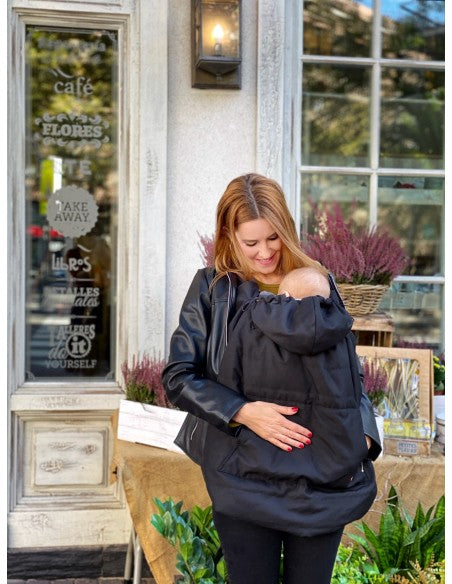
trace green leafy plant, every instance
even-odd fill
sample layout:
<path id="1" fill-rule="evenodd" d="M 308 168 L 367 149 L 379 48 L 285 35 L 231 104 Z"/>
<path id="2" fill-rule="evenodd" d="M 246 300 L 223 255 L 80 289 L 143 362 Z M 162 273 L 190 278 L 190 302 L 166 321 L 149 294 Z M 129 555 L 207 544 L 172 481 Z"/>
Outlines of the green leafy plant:
<path id="1" fill-rule="evenodd" d="M 406 577 L 397 573 L 391 580 L 391 584 L 445 584 L 445 560 L 438 562 L 432 560 L 431 564 L 428 567 L 422 568 L 416 560 L 413 565 L 413 572 Z"/>
<path id="2" fill-rule="evenodd" d="M 163 502 L 155 497 L 154 502 L 159 511 L 151 516 L 151 524 L 177 551 L 176 567 L 182 576 L 181 582 L 185 584 L 224 584 L 228 583 L 226 565 L 220 544 L 218 534 L 213 523 L 212 510 L 211 505 L 203 509 L 195 505 L 190 512 L 182 510 L 182 500 L 175 504 L 171 498 Z"/>
<path id="3" fill-rule="evenodd" d="M 400 501 L 395 488 L 391 486 L 378 531 L 373 531 L 364 522 L 355 524 L 364 535 L 347 534 L 354 542 L 353 546 L 339 545 L 331 581 L 334 584 L 410 584 L 414 582 L 422 584 L 443 584 L 445 567 L 445 499 L 444 495 L 425 513 L 419 503 L 414 518 L 410 517 Z M 186 584 L 228 584 L 228 579 L 226 566 L 218 534 L 214 525 L 211 505 L 203 509 L 195 505 L 190 512 L 182 510 L 182 501 L 174 503 L 171 498 L 163 502 L 155 497 L 154 502 L 159 512 L 152 515 L 151 524 L 177 551 L 176 567 L 181 575 L 178 580 Z M 283 560 L 281 553 L 281 569 Z"/>
<path id="4" fill-rule="evenodd" d="M 445 393 L 445 364 L 444 355 L 439 356 L 435 355 L 433 357 L 434 383 L 434 393 L 437 395 L 441 395 Z"/>
<path id="5" fill-rule="evenodd" d="M 398 574 L 408 577 L 415 574 L 414 566 L 417 561 L 420 568 L 425 569 L 430 567 L 433 560 L 440 562 L 445 559 L 445 496 L 441 496 L 437 503 L 425 512 L 419 502 L 413 519 L 400 502 L 395 488 L 391 486 L 387 500 L 387 505 L 381 517 L 378 531 L 374 531 L 364 522 L 354 524 L 364 535 L 349 534 L 350 538 L 360 545 L 380 574 L 391 577 Z"/>
<path id="6" fill-rule="evenodd" d="M 358 551 L 356 547 L 341 545 L 339 546 L 331 580 L 331 584 L 348 584 L 352 582 L 358 584 L 367 584 L 369 581 L 368 577 L 372 571 L 377 574 L 377 570 L 369 563 L 366 555 Z"/>

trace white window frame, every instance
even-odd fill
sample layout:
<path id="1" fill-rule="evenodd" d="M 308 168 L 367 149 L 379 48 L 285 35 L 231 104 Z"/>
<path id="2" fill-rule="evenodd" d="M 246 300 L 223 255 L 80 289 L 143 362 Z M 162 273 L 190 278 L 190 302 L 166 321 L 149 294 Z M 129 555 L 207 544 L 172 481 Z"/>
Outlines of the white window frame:
<path id="1" fill-rule="evenodd" d="M 378 167 L 379 158 L 380 86 L 382 65 L 403 68 L 412 68 L 441 71 L 445 71 L 445 62 L 402 59 L 388 59 L 381 57 L 381 0 L 373 0 L 374 15 L 372 23 L 371 58 L 304 55 L 302 46 L 303 32 L 303 18 L 304 2 L 288 2 L 287 9 L 291 11 L 297 26 L 292 29 L 293 36 L 288 36 L 286 40 L 292 47 L 292 70 L 297 72 L 295 76 L 298 82 L 292 85 L 292 100 L 296 107 L 291 117 L 294 121 L 290 138 L 292 149 L 292 159 L 296 167 L 296 196 L 291 198 L 295 221 L 298 226 L 301 220 L 301 176 L 316 173 L 342 175 L 364 175 L 369 178 L 369 223 L 371 227 L 377 225 L 378 199 L 378 176 L 413 176 L 432 177 L 445 179 L 445 169 L 422 170 L 418 169 Z M 301 149 L 301 140 L 302 84 L 303 66 L 305 64 L 364 65 L 371 69 L 370 102 L 370 163 L 368 167 L 348 167 L 344 166 L 328 167 L 308 165 L 303 163 Z M 401 283 L 438 284 L 442 286 L 444 292 L 445 276 L 398 276 L 394 280 Z M 441 345 L 444 346 L 445 323 L 443 310 L 441 326 Z M 441 271 L 444 275 L 444 252 L 441 259 Z M 444 240 L 441 245 L 444 251 Z"/>

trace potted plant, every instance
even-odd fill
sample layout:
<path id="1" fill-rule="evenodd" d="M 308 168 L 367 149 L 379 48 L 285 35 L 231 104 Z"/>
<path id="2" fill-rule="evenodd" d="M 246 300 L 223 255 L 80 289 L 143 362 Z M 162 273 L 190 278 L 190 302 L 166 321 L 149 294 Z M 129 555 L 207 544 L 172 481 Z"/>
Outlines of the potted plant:
<path id="1" fill-rule="evenodd" d="M 388 376 L 385 370 L 376 363 L 365 358 L 363 363 L 364 385 L 367 395 L 373 407 L 383 453 L 384 437 L 384 411 L 385 413 L 384 399 L 388 390 Z"/>
<path id="2" fill-rule="evenodd" d="M 309 256 L 318 261 L 334 275 L 347 309 L 353 316 L 362 316 L 373 312 L 377 309 L 382 296 L 395 276 L 402 273 L 408 265 L 409 261 L 398 239 L 392 236 L 386 228 L 374 227 L 370 230 L 363 226 L 356 226 L 351 218 L 345 221 L 339 203 L 321 205 L 311 202 L 314 213 L 315 229 L 314 234 L 306 234 L 304 249 Z"/>
<path id="3" fill-rule="evenodd" d="M 367 561 L 371 563 L 378 574 L 383 575 L 387 578 L 381 580 L 372 578 L 370 582 L 397 582 L 401 584 L 405 582 L 439 582 L 435 575 L 444 574 L 445 550 L 445 496 L 441 496 L 435 505 L 426 510 L 418 503 L 414 517 L 410 516 L 393 485 L 391 485 L 388 493 L 386 506 L 381 516 L 379 527 L 375 532 L 364 521 L 353 523 L 362 534 L 345 533 L 360 547 L 367 557 Z M 426 576 L 429 572 L 433 577 L 419 579 L 422 570 Z"/>
<path id="4" fill-rule="evenodd" d="M 173 407 L 168 400 L 161 379 L 162 372 L 165 365 L 165 360 L 155 355 L 151 358 L 145 353 L 142 357 L 133 355 L 131 363 L 125 362 L 121 366 L 124 382 L 125 399 L 120 400 L 118 427 L 118 438 L 124 440 L 155 446 L 178 452 L 182 452 L 173 442 L 187 413 Z"/>

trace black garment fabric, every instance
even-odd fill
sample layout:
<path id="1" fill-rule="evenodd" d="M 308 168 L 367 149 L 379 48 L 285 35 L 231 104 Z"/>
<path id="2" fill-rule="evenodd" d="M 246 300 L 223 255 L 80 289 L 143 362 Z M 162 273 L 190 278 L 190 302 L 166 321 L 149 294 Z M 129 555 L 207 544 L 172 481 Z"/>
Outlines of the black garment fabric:
<path id="1" fill-rule="evenodd" d="M 241 429 L 229 425 L 236 412 L 247 402 L 246 398 L 238 392 L 219 383 L 217 379 L 220 362 L 228 342 L 228 325 L 240 304 L 248 299 L 249 289 L 246 282 L 241 281 L 235 274 L 227 274 L 211 286 L 215 273 L 214 268 L 204 268 L 197 271 L 186 295 L 180 312 L 179 323 L 171 338 L 168 362 L 162 374 L 162 379 L 169 401 L 181 409 L 204 420 L 227 435 L 237 435 Z M 381 452 L 381 447 L 372 407 L 361 382 L 362 390 L 360 408 L 364 431 L 373 441 L 368 456 L 374 461 Z"/>
<path id="2" fill-rule="evenodd" d="M 354 335 L 350 332 L 353 320 L 331 290 L 331 298 L 311 297 L 300 300 L 267 294 L 258 296 L 242 305 L 229 326 L 229 339 L 217 378 L 223 385 L 236 388 L 250 401 L 266 401 L 299 408 L 298 412 L 289 419 L 311 430 L 313 434 L 311 445 L 287 452 L 263 439 L 244 426 L 236 437 L 227 437 L 212 427 L 207 428 L 205 460 L 202 465 L 205 481 L 216 511 L 244 521 L 253 521 L 270 528 L 283 529 L 300 536 L 310 536 L 334 531 L 346 524 L 363 516 L 369 509 L 376 495 L 375 475 L 368 453 L 360 411 L 361 383 L 356 358 Z"/>
<path id="3" fill-rule="evenodd" d="M 263 527 L 253 522 L 242 521 L 214 512 L 214 522 L 218 532 L 226 562 L 230 584 L 279 584 L 281 548 L 283 549 L 282 584 L 329 584 L 334 566 L 335 559 L 343 531 L 342 527 L 332 533 L 311 537 L 301 537 L 282 531 Z"/>

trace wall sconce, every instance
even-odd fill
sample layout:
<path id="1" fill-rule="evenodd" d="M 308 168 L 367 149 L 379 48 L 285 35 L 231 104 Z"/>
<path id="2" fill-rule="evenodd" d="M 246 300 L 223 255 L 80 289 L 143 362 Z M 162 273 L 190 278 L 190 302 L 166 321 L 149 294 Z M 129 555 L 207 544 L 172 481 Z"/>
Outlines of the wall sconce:
<path id="1" fill-rule="evenodd" d="M 241 88 L 241 0 L 192 0 L 192 87 L 203 88 Z"/>

